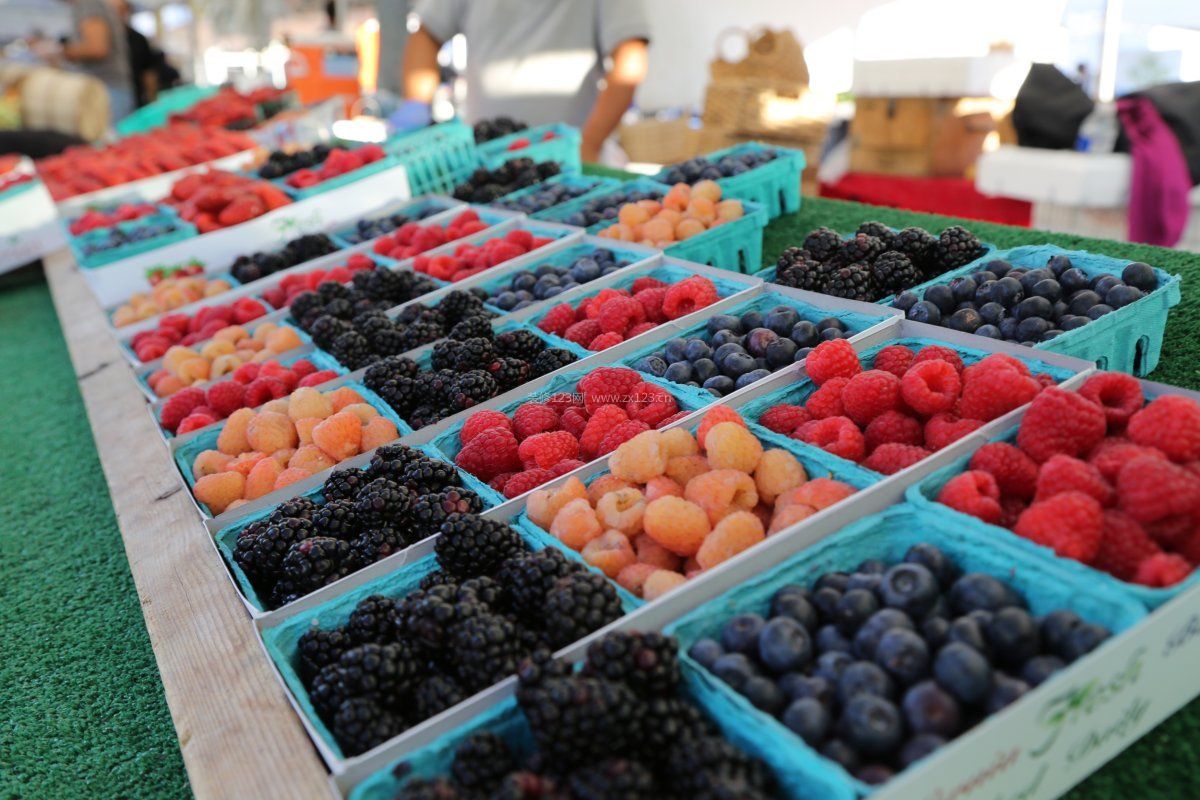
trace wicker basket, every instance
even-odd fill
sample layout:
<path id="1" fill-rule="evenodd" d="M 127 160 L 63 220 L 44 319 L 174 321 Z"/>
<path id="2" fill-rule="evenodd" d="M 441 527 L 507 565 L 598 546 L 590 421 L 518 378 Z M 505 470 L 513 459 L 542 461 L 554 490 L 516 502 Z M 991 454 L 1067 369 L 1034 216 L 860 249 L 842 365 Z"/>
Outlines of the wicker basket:
<path id="1" fill-rule="evenodd" d="M 631 161 L 664 164 L 676 163 L 691 158 L 699 153 L 700 132 L 689 125 L 686 119 L 666 120 L 647 119 L 620 127 L 619 142 Z"/>
<path id="2" fill-rule="evenodd" d="M 86 140 L 97 140 L 106 133 L 110 120 L 109 98 L 102 82 L 84 74 L 42 67 L 29 67 L 22 65 L 6 65 L 0 73 L 0 83 L 19 86 L 22 125 L 26 128 L 52 130 L 79 136 Z"/>
<path id="3" fill-rule="evenodd" d="M 807 85 L 809 77 L 802 46 L 798 39 L 788 30 L 774 31 L 766 27 L 750 31 L 730 27 L 718 34 L 717 45 L 718 55 L 710 64 L 710 73 L 712 81 L 758 81 L 799 88 Z M 720 55 L 730 37 L 740 37 L 746 41 L 747 55 L 739 61 L 728 61 Z"/>

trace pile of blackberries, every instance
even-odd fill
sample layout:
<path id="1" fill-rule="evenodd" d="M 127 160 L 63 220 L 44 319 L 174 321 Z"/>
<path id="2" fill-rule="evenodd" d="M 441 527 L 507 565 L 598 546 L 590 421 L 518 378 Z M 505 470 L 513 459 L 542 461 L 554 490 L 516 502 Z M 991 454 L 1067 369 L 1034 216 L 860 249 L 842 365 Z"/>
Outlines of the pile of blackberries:
<path id="1" fill-rule="evenodd" d="M 671 167 L 664 173 L 663 180 L 669 183 L 684 183 L 693 184 L 701 180 L 718 180 L 739 175 L 778 158 L 778 153 L 772 149 L 764 149 L 726 155 L 714 160 L 701 156 L 682 162 Z"/>
<path id="2" fill-rule="evenodd" d="M 507 161 L 498 168 L 491 170 L 481 167 L 475 170 L 466 181 L 455 187 L 453 194 L 454 198 L 467 202 L 485 204 L 491 203 L 507 194 L 543 181 L 561 172 L 560 164 L 553 162 L 536 162 L 528 158 L 515 158 Z"/>
<path id="3" fill-rule="evenodd" d="M 230 271 L 234 278 L 244 284 L 339 250 L 327 234 L 321 234 L 306 234 L 291 240 L 278 250 L 258 252 L 237 257 L 231 266 Z"/>
<path id="4" fill-rule="evenodd" d="M 505 116 L 499 116 L 494 118 L 481 120 L 473 125 L 473 131 L 475 143 L 480 144 L 520 131 L 528 129 L 528 123 Z"/>
<path id="5" fill-rule="evenodd" d="M 289 153 L 281 151 L 272 151 L 269 155 L 267 160 L 257 171 L 258 176 L 265 179 L 278 179 L 300 169 L 309 169 L 323 163 L 329 156 L 331 149 L 327 144 L 318 144 L 310 148 Z"/>
<path id="6" fill-rule="evenodd" d="M 564 292 L 611 273 L 630 264 L 628 260 L 617 258 L 613 251 L 603 248 L 597 248 L 580 256 L 563 267 L 545 263 L 535 269 L 513 273 L 507 285 L 493 290 L 487 300 L 489 304 L 508 312 L 521 310 L 536 302 L 554 297 Z"/>

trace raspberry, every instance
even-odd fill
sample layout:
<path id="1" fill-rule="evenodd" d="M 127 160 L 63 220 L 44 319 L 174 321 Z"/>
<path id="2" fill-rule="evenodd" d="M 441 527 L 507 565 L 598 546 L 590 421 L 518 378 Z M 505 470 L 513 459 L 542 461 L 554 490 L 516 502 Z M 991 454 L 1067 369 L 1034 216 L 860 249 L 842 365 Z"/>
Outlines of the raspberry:
<path id="1" fill-rule="evenodd" d="M 843 377 L 835 377 L 828 380 L 809 396 L 805 403 L 805 409 L 812 420 L 819 420 L 837 416 L 846 416 L 842 395 L 850 379 Z"/>
<path id="2" fill-rule="evenodd" d="M 599 322 L 593 319 L 586 319 L 581 321 L 573 323 L 561 334 L 562 338 L 585 347 L 594 339 L 603 332 Z"/>
<path id="3" fill-rule="evenodd" d="M 843 338 L 820 343 L 808 354 L 805 360 L 807 375 L 817 386 L 821 386 L 829 380 L 836 377 L 850 378 L 862 371 L 858 356 L 850 342 Z"/>
<path id="4" fill-rule="evenodd" d="M 1080 395 L 1092 401 L 1104 409 L 1109 432 L 1116 433 L 1124 430 L 1131 417 L 1143 408 L 1144 396 L 1140 385 L 1136 379 L 1124 373 L 1108 372 L 1092 375 L 1078 390 Z"/>
<path id="5" fill-rule="evenodd" d="M 721 519 L 704 540 L 696 554 L 696 560 L 701 569 L 709 569 L 737 555 L 764 540 L 765 533 L 762 521 L 753 513 L 746 511 L 737 511 Z"/>
<path id="6" fill-rule="evenodd" d="M 553 477 L 559 477 L 585 465 L 585 462 L 575 458 L 564 459 L 552 467 L 550 471 Z"/>
<path id="7" fill-rule="evenodd" d="M 689 557 L 695 555 L 710 530 L 709 517 L 701 507 L 686 499 L 665 495 L 647 504 L 643 518 L 643 527 L 646 535 L 668 550 L 680 556 Z"/>
<path id="8" fill-rule="evenodd" d="M 669 417 L 678 411 L 678 404 L 672 395 L 664 389 L 649 382 L 642 382 L 632 388 L 629 399 L 625 405 L 625 411 L 631 419 L 640 420 L 653 428 L 664 419 Z"/>
<path id="9" fill-rule="evenodd" d="M 536 488 L 554 477 L 550 470 L 535 467 L 515 474 L 503 484 L 502 494 L 509 500 Z"/>
<path id="10" fill-rule="evenodd" d="M 667 455 L 663 445 L 662 433 L 645 428 L 644 424 L 631 420 L 615 427 L 603 441 L 601 449 L 610 444 L 617 442 L 610 451 L 609 468 L 612 475 L 618 479 L 635 483 L 644 483 L 663 474 L 667 463 Z"/>
<path id="11" fill-rule="evenodd" d="M 645 321 L 646 315 L 642 305 L 632 297 L 618 296 L 609 299 L 600 307 L 595 317 L 604 331 L 622 335 L 633 326 Z"/>
<path id="12" fill-rule="evenodd" d="M 545 332 L 563 336 L 570 326 L 576 322 L 575 311 L 567 304 L 563 303 L 552 307 L 537 324 L 538 328 Z"/>
<path id="13" fill-rule="evenodd" d="M 801 406 L 781 404 L 770 408 L 761 415 L 758 422 L 769 430 L 786 436 L 790 434 L 803 423 L 808 422 L 811 418 L 807 410 Z"/>
<path id="14" fill-rule="evenodd" d="M 244 398 L 247 389 L 242 383 L 230 380 L 217 383 L 209 387 L 206 394 L 207 404 L 223 418 L 244 406 Z"/>
<path id="15" fill-rule="evenodd" d="M 1002 514 L 1000 503 L 1000 488 L 990 473 L 977 470 L 970 470 L 952 478 L 943 486 L 937 497 L 937 501 L 949 507 L 987 522 L 995 524 L 1000 521 Z"/>
<path id="16" fill-rule="evenodd" d="M 297 385 L 300 387 L 315 387 L 338 376 L 333 370 L 320 370 L 307 375 L 300 379 Z"/>
<path id="17" fill-rule="evenodd" d="M 990 473 L 996 481 L 1003 496 L 1027 500 L 1033 497 L 1037 487 L 1038 465 L 1016 446 L 1002 442 L 984 444 L 970 459 L 970 469 Z"/>
<path id="18" fill-rule="evenodd" d="M 1159 449 L 1172 460 L 1178 462 L 1187 462 L 1200 459 L 1200 405 L 1190 399 L 1178 396 L 1166 395 L 1155 399 L 1131 417 L 1128 424 L 1128 435 L 1135 443 Z"/>
<path id="19" fill-rule="evenodd" d="M 315 366 L 307 359 L 299 359 L 292 363 L 290 369 L 298 378 L 302 378 L 317 371 Z"/>
<path id="20" fill-rule="evenodd" d="M 715 524 L 726 515 L 735 511 L 753 509 L 759 501 L 756 482 L 747 474 L 736 469 L 712 469 L 694 477 L 686 483 L 683 495 L 686 499 L 703 509 L 707 515 L 711 524 Z"/>
<path id="21" fill-rule="evenodd" d="M 613 288 L 605 288 L 592 297 L 587 299 L 580 303 L 577 309 L 577 314 L 583 314 L 578 318 L 598 319 L 601 309 L 605 303 L 612 299 L 628 296 L 627 292 Z"/>
<path id="22" fill-rule="evenodd" d="M 871 421 L 864 430 L 867 449 L 872 451 L 884 444 L 891 443 L 914 446 L 924 445 L 924 430 L 920 421 L 899 411 L 891 410 L 881 414 Z"/>
<path id="23" fill-rule="evenodd" d="M 463 448 L 455 458 L 455 463 L 468 472 L 485 481 L 505 472 L 516 472 L 521 470 L 522 464 L 519 453 L 517 440 L 511 431 L 505 428 L 489 428 L 476 434 Z"/>
<path id="24" fill-rule="evenodd" d="M 568 408 L 575 407 L 582 407 L 582 401 L 577 395 L 572 392 L 558 392 L 545 399 L 545 404 L 561 416 Z"/>
<path id="25" fill-rule="evenodd" d="M 1065 391 L 1056 387 L 1050 387 L 1041 392 L 1031 403 L 1023 418 L 1018 434 L 1017 445 L 1039 464 L 1057 453 L 1079 456 L 1087 452 L 1103 438 L 1107 429 L 1104 412 L 1099 406 L 1075 393 Z"/>
<path id="26" fill-rule="evenodd" d="M 646 503 L 643 493 L 636 488 L 625 488 L 606 493 L 596 505 L 597 517 L 606 528 L 615 530 L 627 535 L 633 535 L 641 530 L 641 522 Z"/>
<path id="27" fill-rule="evenodd" d="M 271 376 L 257 378 L 247 385 L 244 400 L 247 407 L 254 408 L 272 400 L 284 397 L 287 393 L 287 387 L 281 379 Z"/>
<path id="28" fill-rule="evenodd" d="M 535 434 L 521 441 L 518 450 L 519 457 L 527 467 L 534 466 L 544 469 L 549 469 L 564 459 L 572 459 L 579 453 L 579 442 L 569 433 L 562 430 Z"/>
<path id="29" fill-rule="evenodd" d="M 863 462 L 863 466 L 885 475 L 891 475 L 919 462 L 933 452 L 922 447 L 896 443 L 885 443 L 876 448 Z"/>
<path id="30" fill-rule="evenodd" d="M 926 422 L 924 430 L 925 447 L 935 451 L 939 450 L 966 436 L 982 427 L 983 423 L 979 420 L 958 418 L 950 413 L 942 413 L 936 415 Z"/>
<path id="31" fill-rule="evenodd" d="M 562 412 L 559 419 L 562 429 L 570 433 L 578 439 L 582 436 L 583 432 L 588 421 L 587 413 L 582 408 L 576 407 L 569 407 Z"/>
<path id="32" fill-rule="evenodd" d="M 944 361 L 952 365 L 958 373 L 962 373 L 964 366 L 961 356 L 954 350 L 948 347 L 937 345 L 927 345 L 917 352 L 913 361 L 913 365 L 930 361 Z"/>
<path id="33" fill-rule="evenodd" d="M 655 429 L 664 429 L 675 422 L 688 416 L 691 412 L 687 410 L 681 410 L 665 418 L 655 425 Z"/>
<path id="34" fill-rule="evenodd" d="M 642 306 L 646 320 L 657 323 L 665 322 L 667 318 L 663 310 L 663 305 L 667 292 L 667 287 L 655 287 L 636 291 L 634 297 Z"/>
<path id="35" fill-rule="evenodd" d="M 989 422 L 1031 401 L 1042 390 L 1037 381 L 1015 370 L 997 366 L 985 368 L 982 362 L 965 370 L 963 376 L 960 412 L 961 417 Z"/>
<path id="36" fill-rule="evenodd" d="M 585 408 L 590 414 L 602 405 L 617 405 L 623 407 L 627 403 L 634 388 L 644 382 L 642 376 L 632 369 L 617 367 L 601 367 L 592 371 L 578 382 L 577 389 L 583 395 Z"/>
<path id="37" fill-rule="evenodd" d="M 483 410 L 474 413 L 465 421 L 459 434 L 460 442 L 464 445 L 482 431 L 491 428 L 503 428 L 511 430 L 512 424 L 508 417 L 499 411 L 489 410 Z"/>
<path id="38" fill-rule="evenodd" d="M 762 443 L 743 425 L 735 422 L 725 422 L 711 427 L 706 436 L 706 456 L 713 470 L 732 469 L 749 474 L 754 472 L 763 453 Z"/>
<path id="39" fill-rule="evenodd" d="M 1059 454 L 1052 457 L 1043 464 L 1037 478 L 1035 502 L 1039 502 L 1066 491 L 1079 491 L 1092 497 L 1103 506 L 1111 505 L 1114 491 L 1095 466 L 1073 457 Z"/>
<path id="40" fill-rule="evenodd" d="M 668 284 L 658 279 L 648 276 L 640 276 L 634 280 L 631 286 L 631 290 L 635 295 L 645 290 L 652 289 L 663 289 L 667 288 Z"/>
<path id="41" fill-rule="evenodd" d="M 600 536 L 603 532 L 603 527 L 597 518 L 594 510 L 586 498 L 577 498 L 569 501 L 557 511 L 550 526 L 549 532 L 573 550 L 580 550 L 590 541 Z"/>
<path id="42" fill-rule="evenodd" d="M 754 479 L 760 502 L 772 505 L 778 496 L 795 488 L 808 478 L 803 466 L 796 457 L 787 451 L 779 448 L 774 448 L 763 452 L 754 471 Z"/>
<path id="43" fill-rule="evenodd" d="M 194 411 L 186 417 L 180 422 L 176 432 L 181 435 L 206 427 L 213 424 L 218 421 L 213 415 L 202 413 L 198 413 Z"/>
<path id="44" fill-rule="evenodd" d="M 248 384 L 257 378 L 262 365 L 257 362 L 247 362 L 238 367 L 232 374 L 232 378 L 237 381 L 244 384 Z"/>
<path id="45" fill-rule="evenodd" d="M 1002 497 L 1000 502 L 1001 508 L 1001 518 L 998 524 L 1005 528 L 1012 529 L 1015 525 L 1020 516 L 1028 507 L 1028 503 L 1019 498 L 1013 497 Z"/>
<path id="46" fill-rule="evenodd" d="M 353 411 L 346 409 L 323 420 L 312 429 L 313 443 L 326 453 L 335 461 L 340 461 L 355 455 L 360 451 L 362 432 L 362 421 Z M 250 431 L 251 437 L 254 429 L 253 422 Z"/>
<path id="47" fill-rule="evenodd" d="M 1122 467 L 1132 459 L 1142 456 L 1152 456 L 1166 461 L 1166 455 L 1156 449 L 1135 444 L 1128 440 L 1117 438 L 1107 438 L 1092 449 L 1087 460 L 1098 469 L 1102 475 L 1110 484 L 1115 483 Z"/>
<path id="48" fill-rule="evenodd" d="M 193 409 L 206 401 L 206 396 L 203 390 L 192 387 L 188 387 L 177 392 L 164 403 L 161 413 L 161 421 L 162 427 L 171 432 L 175 432 L 184 418 L 190 415 Z"/>
<path id="49" fill-rule="evenodd" d="M 586 544 L 581 552 L 585 562 L 599 570 L 611 579 L 615 579 L 623 569 L 637 562 L 637 557 L 627 536 L 616 530 L 609 530 Z"/>
<path id="50" fill-rule="evenodd" d="M 1158 553 L 1149 557 L 1140 564 L 1134 577 L 1136 583 L 1150 587 L 1161 588 L 1172 586 L 1185 580 L 1191 575 L 1192 568 L 1185 559 L 1175 554 Z"/>
<path id="51" fill-rule="evenodd" d="M 1103 512 L 1101 545 L 1092 566 L 1109 573 L 1123 581 L 1133 580 L 1141 563 L 1146 559 L 1161 552 L 1161 548 L 1153 541 L 1139 523 L 1121 511 L 1107 510 Z"/>
<path id="52" fill-rule="evenodd" d="M 728 406 L 718 405 L 709 409 L 705 414 L 696 431 L 696 440 L 700 448 L 704 448 L 707 434 L 714 426 L 722 422 L 736 422 L 744 426 L 745 422 L 737 411 Z"/>
<path id="53" fill-rule="evenodd" d="M 1117 482 L 1118 507 L 1143 524 L 1157 523 L 1179 517 L 1189 517 L 1200 509 L 1200 477 L 1184 468 L 1167 461 L 1149 456 L 1141 456 L 1126 463 L 1119 472 Z"/>
<path id="54" fill-rule="evenodd" d="M 901 380 L 901 395 L 904 401 L 911 409 L 924 416 L 930 416 L 950 410 L 958 399 L 962 390 L 961 380 L 953 365 L 943 360 L 924 360 L 911 366 Z"/>
<path id="55" fill-rule="evenodd" d="M 881 349 L 874 359 L 873 369 L 880 370 L 892 373 L 901 379 L 914 360 L 916 354 L 909 348 L 902 345 L 890 345 Z"/>
<path id="56" fill-rule="evenodd" d="M 208 507 L 212 514 L 219 515 L 233 502 L 242 499 L 245 486 L 245 478 L 240 472 L 232 471 L 227 471 L 203 476 L 197 480 L 193 488 L 193 492 L 197 500 Z"/>
<path id="57" fill-rule="evenodd" d="M 587 460 L 595 459 L 600 453 L 601 443 L 612 429 L 628 420 L 628 416 L 621 407 L 614 405 L 605 405 L 596 409 L 592 414 L 579 438 L 582 452 Z"/>
<path id="58" fill-rule="evenodd" d="M 599 352 L 612 347 L 626 340 L 620 333 L 611 332 L 607 332 L 599 335 L 593 339 L 587 344 L 587 349 L 594 352 Z"/>
<path id="59" fill-rule="evenodd" d="M 647 321 L 635 325 L 629 328 L 625 335 L 627 340 L 639 335 L 655 329 L 659 323 Z"/>
<path id="60" fill-rule="evenodd" d="M 1047 500 L 1036 502 L 1020 515 L 1013 529 L 1018 535 L 1054 550 L 1058 555 L 1086 563 L 1093 561 L 1098 553 L 1102 537 L 1103 513 L 1101 506 L 1095 499 L 1081 492 L 1066 492 L 1054 496 Z"/>
<path id="61" fill-rule="evenodd" d="M 512 431 L 518 441 L 522 441 L 528 437 L 538 433 L 558 430 L 560 426 L 559 416 L 548 406 L 542 403 L 529 402 L 524 404 L 517 408 L 512 417 L 511 426 Z"/>
<path id="62" fill-rule="evenodd" d="M 841 399 L 847 415 L 858 424 L 864 426 L 883 413 L 889 411 L 894 411 L 900 406 L 900 378 L 887 371 L 872 369 L 853 376 L 843 389 Z"/>
<path id="63" fill-rule="evenodd" d="M 663 299 L 662 311 L 667 318 L 673 320 L 710 305 L 718 300 L 719 296 L 715 286 L 710 279 L 700 276 L 692 276 L 669 287 Z"/>
<path id="64" fill-rule="evenodd" d="M 611 453 L 623 444 L 645 431 L 651 430 L 650 425 L 640 420 L 630 419 L 616 425 L 609 430 L 601 440 L 596 455 L 601 456 Z"/>
<path id="65" fill-rule="evenodd" d="M 865 438 L 853 421 L 842 415 L 808 423 L 797 430 L 794 436 L 805 442 L 816 446 L 828 452 L 851 461 L 861 461 L 866 453 Z"/>

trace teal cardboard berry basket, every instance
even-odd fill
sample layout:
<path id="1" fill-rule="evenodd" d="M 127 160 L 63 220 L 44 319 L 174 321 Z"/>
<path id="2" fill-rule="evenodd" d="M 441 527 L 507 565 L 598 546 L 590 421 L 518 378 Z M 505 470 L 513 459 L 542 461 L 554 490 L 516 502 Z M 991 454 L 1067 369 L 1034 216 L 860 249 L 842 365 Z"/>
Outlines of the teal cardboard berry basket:
<path id="1" fill-rule="evenodd" d="M 557 206 L 541 214 L 539 218 L 570 225 L 569 218 L 593 200 L 610 200 L 614 204 L 626 193 L 634 191 L 646 192 L 660 201 L 671 187 L 647 177 L 640 177 L 621 182 L 616 186 L 607 186 Z M 612 218 L 587 226 L 583 226 L 586 231 L 593 234 L 617 221 L 615 207 Z"/>
<path id="2" fill-rule="evenodd" d="M 1095 362 L 1099 368 L 1144 376 L 1155 370 L 1161 354 L 1163 336 L 1170 309 L 1181 302 L 1181 278 L 1156 268 L 1157 287 L 1136 301 L 1102 316 L 1077 329 L 1067 331 L 1053 339 L 1037 343 L 1035 348 L 1072 356 Z M 988 261 L 1003 260 L 1020 267 L 1044 267 L 1051 257 L 1064 256 L 1091 278 L 1104 274 L 1119 276 L 1129 261 L 1083 251 L 1069 251 L 1053 245 L 1031 245 L 993 252 L 969 264 L 909 290 L 921 298 L 932 285 L 948 283 L 955 278 L 985 269 Z"/>
<path id="3" fill-rule="evenodd" d="M 775 146 L 767 146 L 757 142 L 746 142 L 703 155 L 709 160 L 715 162 L 725 156 L 736 156 L 751 152 L 757 153 L 771 151 L 776 152 L 776 157 L 741 174 L 715 180 L 722 189 L 722 199 L 739 199 L 752 201 L 764 207 L 770 219 L 798 211 L 801 205 L 801 175 L 806 165 L 806 158 L 803 151 Z M 675 165 L 661 169 L 654 177 L 658 181 L 670 184 L 668 174 Z"/>
<path id="4" fill-rule="evenodd" d="M 415 196 L 433 193 L 449 193 L 457 185 L 466 179 L 481 162 L 481 157 L 475 144 L 472 128 L 458 119 L 390 137 L 383 145 L 386 152 L 407 169 L 410 191 Z"/>
<path id="5" fill-rule="evenodd" d="M 161 212 L 137 219 L 119 223 L 108 228 L 93 230 L 79 236 L 67 236 L 67 242 L 79 266 L 85 269 L 95 269 L 195 237 L 199 233 L 194 225 L 182 219 L 171 209 L 163 207 Z M 153 224 L 168 224 L 173 227 L 170 231 L 151 238 L 130 242 L 114 247 L 87 254 L 85 247 L 92 243 L 105 241 L 113 230 L 129 233 Z"/>
<path id="6" fill-rule="evenodd" d="M 452 209 L 465 210 L 467 205 L 452 198 L 441 196 L 424 196 L 363 215 L 362 219 L 375 219 L 400 214 L 407 216 L 413 220 L 423 224 L 425 219 Z M 361 238 L 355 225 L 347 225 L 329 233 L 331 240 L 341 249 L 350 248 L 369 240 Z"/>
<path id="7" fill-rule="evenodd" d="M 735 614 L 752 612 L 768 615 L 771 596 L 785 585 L 798 584 L 808 588 L 823 573 L 838 571 L 852 572 L 863 560 L 880 559 L 888 563 L 900 562 L 910 547 L 923 542 L 938 546 L 965 572 L 979 572 L 993 576 L 1020 592 L 1035 616 L 1059 609 L 1070 609 L 1087 621 L 1105 626 L 1115 634 L 1129 629 L 1146 616 L 1145 609 L 1127 598 L 1085 580 L 1054 562 L 998 541 L 976 537 L 953 520 L 904 503 L 875 516 L 866 517 L 697 608 L 665 627 L 665 632 L 678 637 L 689 688 L 703 704 L 720 698 L 730 715 L 729 725 L 761 740 L 764 747 L 811 769 L 815 763 L 863 796 L 881 787 L 872 787 L 851 776 L 844 768 L 819 754 L 773 716 L 762 711 L 686 654 L 688 649 L 700 638 L 718 638 L 722 625 Z"/>
<path id="8" fill-rule="evenodd" d="M 763 232 L 769 220 L 765 207 L 752 201 L 743 201 L 744 215 L 739 219 L 725 223 L 665 248 L 664 253 L 670 256 L 744 274 L 752 274 L 762 260 Z"/>
<path id="9" fill-rule="evenodd" d="M 554 185 L 566 185 L 576 189 L 584 190 L 583 193 L 565 202 L 570 202 L 620 185 L 621 181 L 615 178 L 568 173 L 561 173 L 541 182 L 512 192 L 491 203 L 490 205 L 513 211 L 524 212 L 517 202 L 528 196 L 541 192 Z M 547 213 L 564 204 L 560 203 L 529 214 L 534 219 L 548 219 Z"/>
<path id="10" fill-rule="evenodd" d="M 488 169 L 495 169 L 512 158 L 529 158 L 536 162 L 557 162 L 564 173 L 578 174 L 581 169 L 581 134 L 578 128 L 562 123 L 552 123 L 512 133 L 477 146 Z M 522 140 L 527 140 L 530 144 L 514 149 L 509 149 Z"/>
<path id="11" fill-rule="evenodd" d="M 399 160 L 393 156 L 385 155 L 384 157 L 353 170 L 332 177 L 308 187 L 294 187 L 287 183 L 287 179 L 291 174 L 269 181 L 274 185 L 296 200 L 307 199 L 347 185 L 400 165 Z"/>

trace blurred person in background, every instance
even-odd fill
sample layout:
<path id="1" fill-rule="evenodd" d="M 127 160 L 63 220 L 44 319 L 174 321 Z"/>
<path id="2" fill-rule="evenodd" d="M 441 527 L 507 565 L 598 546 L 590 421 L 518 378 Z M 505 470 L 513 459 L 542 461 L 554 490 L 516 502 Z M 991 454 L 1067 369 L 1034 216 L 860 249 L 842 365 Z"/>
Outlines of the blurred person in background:
<path id="1" fill-rule="evenodd" d="M 68 4 L 72 11 L 75 31 L 74 36 L 59 47 L 43 40 L 35 44 L 34 51 L 53 64 L 61 59 L 70 62 L 78 69 L 102 81 L 109 95 L 111 119 L 114 123 L 129 114 L 134 109 L 134 97 L 128 48 L 123 26 L 114 6 L 105 0 L 69 0 Z"/>
<path id="2" fill-rule="evenodd" d="M 650 31 L 642 0 L 487 0 L 422 0 L 414 5 L 421 27 L 409 37 L 403 60 L 403 91 L 408 101 L 429 106 L 439 83 L 437 52 L 454 35 L 463 34 L 467 42 L 467 119 L 471 122 L 501 116 L 516 118 L 533 126 L 562 121 L 580 127 L 582 160 L 596 162 L 605 143 L 632 102 L 636 90 L 646 77 Z"/>
<path id="3" fill-rule="evenodd" d="M 137 31 L 130 23 L 133 11 L 131 4 L 125 0 L 113 0 L 113 4 L 121 20 L 126 41 L 131 73 L 131 84 L 134 93 L 135 105 L 139 108 L 156 99 L 159 89 L 159 73 L 157 63 L 163 56 L 141 32 Z"/>

